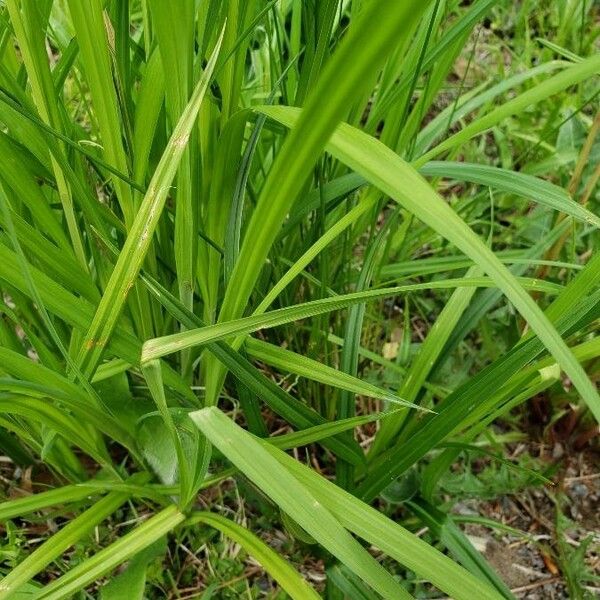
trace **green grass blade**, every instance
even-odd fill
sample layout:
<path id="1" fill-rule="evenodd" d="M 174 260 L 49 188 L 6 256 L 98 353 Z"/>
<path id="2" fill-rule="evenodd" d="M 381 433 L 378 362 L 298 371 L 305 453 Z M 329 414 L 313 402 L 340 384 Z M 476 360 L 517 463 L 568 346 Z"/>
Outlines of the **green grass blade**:
<path id="1" fill-rule="evenodd" d="M 600 72 L 600 55 L 595 55 L 553 76 L 509 101 L 492 111 L 477 119 L 458 132 L 439 144 L 415 161 L 415 165 L 422 166 L 433 158 L 445 152 L 462 144 L 473 137 L 499 123 L 504 119 L 569 87 L 596 75 Z"/>
<path id="2" fill-rule="evenodd" d="M 207 344 L 208 349 L 216 356 L 249 391 L 259 397 L 274 411 L 295 427 L 301 429 L 327 424 L 326 420 L 318 413 L 304 403 L 296 399 L 264 375 L 243 356 L 237 352 L 224 342 L 216 342 Z M 172 316 L 189 328 L 193 328 L 204 325 L 201 319 L 182 305 L 180 301 L 171 294 L 150 276 L 142 272 L 141 279 L 150 291 Z M 359 464 L 363 462 L 363 452 L 356 443 L 349 443 L 333 438 L 324 440 L 323 444 L 329 448 L 337 455 L 354 464 Z"/>
<path id="3" fill-rule="evenodd" d="M 484 185 L 494 189 L 531 199 L 540 204 L 569 215 L 585 223 L 591 224 L 596 228 L 600 227 L 600 218 L 580 204 L 574 201 L 565 190 L 549 182 L 533 176 L 522 173 L 490 166 L 461 162 L 431 161 L 419 169 L 420 173 L 426 176 L 450 178 Z"/>
<path id="4" fill-rule="evenodd" d="M 191 414 L 193 421 L 218 449 L 286 513 L 316 540 L 365 581 L 386 598 L 393 599 L 407 598 L 411 597 L 349 534 L 322 504 L 285 468 L 272 456 L 258 440 L 236 425 L 215 407 L 209 407 Z"/>
<path id="5" fill-rule="evenodd" d="M 471 304 L 465 311 L 450 337 L 443 352 L 447 357 L 454 349 L 479 322 L 500 299 L 502 291 L 490 289 L 479 293 Z M 526 270 L 529 263 L 534 264 L 538 263 L 542 264 L 547 261 L 534 258 L 543 255 L 565 232 L 569 226 L 569 222 L 565 220 L 542 238 L 539 242 L 526 251 L 522 257 L 509 268 L 516 275 L 522 275 Z M 582 265 L 569 265 L 565 264 L 556 266 L 580 270 Z M 563 288 L 556 300 L 565 293 L 567 288 Z M 587 295 L 585 291 L 582 296 Z M 547 313 L 552 320 L 551 315 Z"/>
<path id="6" fill-rule="evenodd" d="M 149 389 L 158 409 L 165 426 L 169 434 L 175 450 L 177 461 L 178 473 L 181 487 L 180 492 L 180 499 L 182 507 L 186 505 L 192 492 L 191 476 L 187 459 L 185 455 L 179 433 L 176 427 L 171 413 L 167 404 L 162 377 L 162 370 L 158 361 L 151 361 L 144 365 L 142 370 Z"/>
<path id="7" fill-rule="evenodd" d="M 468 11 L 448 30 L 436 44 L 432 45 L 423 61 L 422 70 L 429 68 L 437 60 L 468 32 L 472 29 L 481 18 L 499 0 L 479 0 L 470 6 Z M 411 83 L 412 72 L 408 70 L 387 95 L 379 99 L 369 119 L 369 124 L 378 122 L 390 109 Z"/>
<path id="8" fill-rule="evenodd" d="M 94 314 L 94 309 L 92 305 L 70 293 L 36 268 L 30 267 L 32 277 L 47 310 L 51 312 L 77 330 L 86 331 L 90 325 Z M 27 296 L 31 296 L 31 290 L 26 278 L 23 273 L 13 267 L 18 261 L 18 256 L 0 243 L 0 279 L 5 281 Z M 130 365 L 139 365 L 141 346 L 139 340 L 123 328 L 117 328 L 114 333 L 110 344 L 109 349 Z M 167 365 L 163 363 L 163 376 L 166 384 L 188 399 L 192 402 L 196 401 L 196 396 L 176 373 Z"/>
<path id="9" fill-rule="evenodd" d="M 44 34 L 48 12 L 41 14 L 41 5 L 31 0 L 20 2 L 16 0 L 9 0 L 7 6 L 27 71 L 32 88 L 32 93 L 38 111 L 43 120 L 56 126 L 60 126 L 61 120 L 52 82 L 50 69 L 46 53 Z M 51 161 L 73 248 L 78 259 L 85 268 L 85 258 L 81 234 L 76 220 L 71 191 L 65 180 L 64 175 L 58 163 L 59 157 L 52 155 Z"/>
<path id="10" fill-rule="evenodd" d="M 450 289 L 460 287 L 495 287 L 495 282 L 487 277 L 464 279 L 451 279 L 419 284 L 412 284 L 379 290 L 370 290 L 326 298 L 271 311 L 266 313 L 211 325 L 198 329 L 187 331 L 149 340 L 144 343 L 141 361 L 145 362 L 171 354 L 192 347 L 257 331 L 359 304 L 369 300 L 385 298 L 423 289 Z M 520 287 L 523 282 L 529 289 L 548 288 L 537 281 L 529 279 L 518 283 Z"/>
<path id="11" fill-rule="evenodd" d="M 86 149 L 82 144 L 77 142 L 45 123 L 21 105 L 13 98 L 9 94 L 6 90 L 0 90 L 0 102 L 3 102 L 28 120 L 49 135 L 63 142 L 68 146 L 83 156 L 87 158 L 94 164 L 109 172 L 129 186 L 139 191 L 143 192 L 144 188 L 125 173 L 120 171 L 107 162 L 103 160 L 92 151 Z"/>
<path id="12" fill-rule="evenodd" d="M 434 533 L 449 550 L 452 555 L 471 572 L 475 574 L 495 588 L 501 596 L 509 600 L 514 600 L 515 597 L 499 576 L 481 554 L 475 548 L 454 522 L 450 516 L 423 501 L 408 503 L 410 507 Z"/>
<path id="13" fill-rule="evenodd" d="M 195 8 L 194 0 L 180 0 L 175 5 L 158 0 L 149 2 L 153 18 L 153 27 L 163 64 L 163 71 L 169 75 L 165 80 L 166 109 L 173 127 L 178 122 L 186 106 L 192 86 L 193 76 Z M 192 182 L 192 164 L 199 160 L 194 142 L 194 130 L 190 129 L 192 141 L 186 148 L 181 158 L 176 178 L 176 188 L 175 229 L 173 238 L 178 287 L 181 301 L 192 310 L 195 281 L 197 248 L 197 213 Z M 182 371 L 186 372 L 189 366 L 183 360 Z M 177 65 L 177 69 L 170 69 L 171 65 Z"/>
<path id="14" fill-rule="evenodd" d="M 27 395 L 26 387 L 35 395 L 43 396 L 57 400 L 65 408 L 69 410 L 79 418 L 87 420 L 100 431 L 108 435 L 114 440 L 129 448 L 135 447 L 131 433 L 116 418 L 109 414 L 99 406 L 94 397 L 86 394 L 76 385 L 55 371 L 31 360 L 24 356 L 6 348 L 0 348 L 0 359 L 2 363 L 2 369 L 12 377 L 8 380 L 0 379 L 0 389 L 15 391 Z"/>
<path id="15" fill-rule="evenodd" d="M 72 597 L 74 593 L 97 581 L 101 576 L 110 571 L 159 539 L 172 530 L 185 520 L 185 516 L 177 510 L 176 506 L 169 506 L 158 513 L 115 542 L 103 549 L 45 587 L 36 598 L 40 600 L 58 600 Z"/>
<path id="16" fill-rule="evenodd" d="M 351 429 L 385 418 L 393 414 L 393 412 L 386 412 L 360 416 L 343 419 L 338 419 L 329 423 L 318 425 L 296 432 L 268 438 L 267 441 L 277 447 L 284 450 L 306 445 L 317 442 L 322 442 L 328 438 Z"/>
<path id="17" fill-rule="evenodd" d="M 48 201 L 35 181 L 35 172 L 29 167 L 27 154 L 3 132 L 0 136 L 0 166 L 2 170 L 2 179 L 6 186 L 12 189 L 25 205 L 29 207 L 33 218 L 32 225 L 37 224 L 44 229 L 46 235 L 66 252 L 72 253 L 71 247 L 57 218 L 48 205 Z"/>
<path id="18" fill-rule="evenodd" d="M 316 600 L 320 597 L 309 585 L 298 572 L 293 569 L 288 562 L 268 546 L 259 538 L 246 529 L 228 519 L 214 513 L 198 512 L 192 514 L 186 522 L 187 525 L 205 524 L 219 531 L 224 535 L 242 546 L 246 552 L 256 559 L 265 569 L 294 600 Z"/>
<path id="19" fill-rule="evenodd" d="M 344 345 L 342 349 L 340 369 L 352 377 L 358 373 L 359 351 L 366 309 L 365 303 L 352 306 L 349 311 L 344 334 Z M 381 249 L 390 229 L 397 222 L 398 211 L 395 211 L 388 219 L 368 245 L 360 274 L 356 283 L 356 291 L 362 291 L 370 287 L 377 265 L 381 260 Z M 355 476 L 353 466 L 340 461 L 336 465 L 336 483 L 345 489 L 351 490 L 354 486 Z M 348 391 L 341 393 L 337 416 L 340 419 L 348 418 L 355 415 L 356 405 L 354 396 Z"/>
<path id="20" fill-rule="evenodd" d="M 476 291 L 476 289 L 462 288 L 456 290 L 446 304 L 430 330 L 418 353 L 404 377 L 399 392 L 400 396 L 415 402 L 430 372 L 443 350 L 448 339 L 464 311 L 467 307 Z M 400 416 L 384 421 L 369 452 L 370 457 L 374 456 L 382 449 L 387 447 L 400 428 L 405 418 Z M 476 267 L 472 267 L 465 276 L 476 276 L 482 272 Z"/>
<path id="21" fill-rule="evenodd" d="M 315 164 L 322 149 L 338 122 L 344 117 L 353 99 L 361 97 L 365 80 L 369 80 L 372 72 L 378 68 L 422 14 L 429 2 L 370 4 L 364 10 L 322 73 L 312 93 L 307 98 L 304 115 L 300 124 L 288 137 L 269 172 L 256 207 L 248 225 L 238 260 L 231 276 L 232 285 L 227 288 L 220 312 L 220 320 L 225 321 L 241 315 L 283 221 L 306 178 Z M 209 403 L 214 403 L 225 373 L 221 371 L 213 374 L 207 384 L 207 398 Z M 327 104 L 322 102 L 322 98 L 328 98 Z"/>
<path id="22" fill-rule="evenodd" d="M 276 448 L 266 447 L 271 455 L 291 472 L 326 507 L 335 515 L 346 528 L 367 541 L 433 584 L 457 600 L 488 599 L 497 599 L 501 596 L 485 582 L 476 578 L 437 550 L 384 515 L 295 460 Z"/>
<path id="23" fill-rule="evenodd" d="M 505 78 L 488 89 L 489 82 L 486 82 L 467 92 L 433 118 L 430 122 L 426 124 L 418 134 L 416 139 L 415 150 L 416 155 L 424 154 L 434 141 L 447 133 L 449 128 L 454 125 L 467 115 L 481 107 L 485 106 L 500 95 L 523 83 L 545 74 L 569 67 L 570 63 L 562 61 L 552 61 L 531 68 L 510 77 Z"/>
<path id="24" fill-rule="evenodd" d="M 416 408 L 414 404 L 406 403 L 402 398 L 394 394 L 347 373 L 328 366 L 318 361 L 255 338 L 250 338 L 246 341 L 245 348 L 250 356 L 283 371 L 306 377 L 324 384 L 344 390 L 353 395 L 361 395 L 387 401 L 397 405 L 409 406 Z"/>
<path id="25" fill-rule="evenodd" d="M 98 524 L 118 509 L 128 499 L 128 494 L 121 492 L 114 492 L 109 494 L 66 525 L 40 546 L 8 574 L 5 578 L 0 581 L 0 599 L 8 598 L 24 584 L 30 580 L 66 550 L 85 536 Z"/>
<path id="26" fill-rule="evenodd" d="M 334 224 L 318 239 L 303 254 L 288 270 L 270 290 L 254 311 L 254 315 L 263 313 L 274 301 L 281 293 L 303 270 L 311 261 L 346 230 L 354 224 L 362 216 L 367 213 L 368 210 L 373 208 L 377 200 L 376 196 L 370 196 L 365 199 L 357 206 L 352 209 Z"/>
<path id="27" fill-rule="evenodd" d="M 32 494 L 28 496 L 13 499 L 0 503 L 0 522 L 18 517 L 22 517 L 33 512 L 46 508 L 58 505 L 72 503 L 91 498 L 96 493 L 88 488 L 80 487 L 76 485 L 69 485 L 43 492 Z"/>
<path id="28" fill-rule="evenodd" d="M 600 397 L 579 363 L 574 358 L 563 340 L 553 327 L 551 322 L 510 272 L 452 209 L 410 165 L 376 139 L 350 126 L 340 125 L 327 146 L 329 151 L 397 201 L 435 231 L 453 243 L 495 280 L 498 286 L 527 321 L 531 328 L 557 360 L 561 367 L 568 375 L 597 420 L 600 421 Z M 600 56 L 579 64 L 547 81 L 553 82 L 543 88 L 543 93 L 549 95 L 594 73 L 600 66 Z M 268 107 L 260 110 L 289 126 L 293 126 L 298 118 L 300 110 L 280 107 Z M 502 117 L 512 113 L 514 106 L 502 111 Z M 525 106 L 533 100 L 527 95 Z M 574 74 L 571 69 L 578 69 Z"/>
<path id="29" fill-rule="evenodd" d="M 432 417 L 426 417 L 405 443 L 392 448 L 378 457 L 357 490 L 357 495 L 367 501 L 372 500 L 379 492 L 455 430 L 469 423 L 480 420 L 483 413 L 487 412 L 489 405 L 493 408 L 497 400 L 497 392 L 500 386 L 521 387 L 519 381 L 513 382 L 512 377 L 518 377 L 523 369 L 543 351 L 543 343 L 537 338 L 532 336 L 457 388 L 435 407 L 439 413 Z M 566 337 L 597 319 L 600 314 L 600 292 L 590 297 L 572 304 L 569 311 L 563 313 L 556 323 L 556 329 Z"/>
<path id="30" fill-rule="evenodd" d="M 85 337 L 85 343 L 79 354 L 78 360 L 83 372 L 89 375 L 93 374 L 123 307 L 128 293 L 135 281 L 151 242 L 180 160 L 184 152 L 199 109 L 211 79 L 220 48 L 218 44 L 180 120 L 174 130 L 168 145 L 153 176 L 146 194 L 133 223 L 91 324 Z"/>
<path id="31" fill-rule="evenodd" d="M 366 586 L 347 569 L 342 565 L 336 565 L 327 569 L 327 577 L 328 585 L 333 585 L 340 592 L 344 594 L 343 598 L 351 598 L 354 600 L 379 600 L 379 596 L 374 593 L 371 589 Z"/>
<path id="32" fill-rule="evenodd" d="M 91 96 L 106 160 L 112 166 L 121 173 L 126 174 L 130 172 L 122 139 L 121 117 L 112 72 L 109 45 L 104 18 L 104 8 L 102 0 L 91 0 L 85 4 L 75 0 L 69 0 L 68 4 L 79 47 L 80 55 Z M 132 225 L 134 217 L 132 191 L 129 185 L 118 178 L 114 178 L 113 183 L 127 227 Z"/>
<path id="33" fill-rule="evenodd" d="M 0 184 L 0 201 L 8 233 L 18 258 L 18 264 L 25 277 L 30 292 L 32 297 L 35 301 L 42 320 L 48 331 L 52 340 L 67 364 L 72 369 L 80 384 L 87 392 L 92 402 L 104 408 L 103 403 L 90 384 L 75 364 L 56 329 L 46 309 L 42 298 L 38 290 L 26 257 L 21 247 L 12 221 L 10 208 L 2 187 Z"/>

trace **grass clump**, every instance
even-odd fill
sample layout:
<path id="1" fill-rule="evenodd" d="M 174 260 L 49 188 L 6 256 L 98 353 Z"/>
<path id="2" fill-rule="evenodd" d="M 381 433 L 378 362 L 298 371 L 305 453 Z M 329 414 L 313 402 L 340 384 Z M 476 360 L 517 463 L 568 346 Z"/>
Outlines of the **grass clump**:
<path id="1" fill-rule="evenodd" d="M 597 7 L 591 2 L 557 2 L 537 10 L 536 3 L 440 0 L 395 2 L 325 1 L 2 0 L 0 9 L 0 449 L 28 477 L 30 494 L 0 502 L 5 531 L 0 598 L 122 597 L 185 597 L 406 598 L 444 594 L 460 599 L 514 597 L 511 591 L 454 519 L 451 505 L 469 494 L 484 497 L 551 483 L 542 462 L 506 458 L 504 448 L 529 440 L 524 414 L 531 398 L 548 400 L 551 425 L 574 411 L 583 445 L 593 442 L 600 414 L 597 388 L 599 280 L 597 195 L 599 168 Z M 53 524 L 35 547 L 26 532 L 43 517 Z M 209 577 L 194 575 L 197 548 L 204 548 Z M 567 574 L 570 593 L 580 593 L 572 573 L 590 569 L 573 569 Z"/>

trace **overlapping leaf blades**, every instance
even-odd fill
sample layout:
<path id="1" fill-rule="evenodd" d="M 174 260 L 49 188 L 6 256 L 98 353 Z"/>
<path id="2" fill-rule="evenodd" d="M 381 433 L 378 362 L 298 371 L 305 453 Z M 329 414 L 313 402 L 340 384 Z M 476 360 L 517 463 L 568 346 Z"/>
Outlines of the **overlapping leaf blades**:
<path id="1" fill-rule="evenodd" d="M 66 598 L 93 584 L 124 562 L 131 562 L 100 595 L 107 600 L 130 582 L 141 595 L 148 565 L 170 532 L 208 526 L 242 546 L 292 598 L 317 598 L 299 573 L 256 536 L 220 514 L 194 510 L 198 492 L 232 475 L 245 476 L 329 552 L 328 593 L 378 593 L 387 598 L 410 597 L 406 582 L 382 568 L 356 539 L 356 535 L 446 593 L 460 599 L 511 596 L 483 558 L 431 507 L 441 475 L 496 417 L 556 382 L 561 366 L 598 417 L 598 397 L 580 366 L 600 355 L 594 333 L 598 316 L 598 256 L 583 267 L 576 252 L 559 252 L 572 219 L 552 221 L 550 208 L 573 218 L 573 247 L 588 248 L 600 222 L 591 205 L 578 204 L 577 189 L 593 150 L 593 126 L 568 190 L 526 172 L 544 175 L 544 160 L 511 172 L 502 131 L 508 119 L 577 83 L 582 91 L 600 68 L 598 57 L 580 58 L 594 46 L 584 35 L 575 53 L 545 39 L 539 60 L 523 60 L 523 69 L 469 89 L 460 84 L 454 103 L 440 110 L 436 99 L 475 24 L 496 4 L 494 0 L 470 2 L 336 2 L 180 1 L 175 9 L 160 1 L 7 0 L 0 4 L 0 360 L 0 448 L 23 467 L 38 457 L 69 486 L 1 503 L 0 519 L 14 519 L 63 505 L 71 520 L 24 559 L 0 583 L 0 599 L 26 590 L 41 598 Z M 453 390 L 432 379 L 465 336 L 503 295 L 522 313 L 534 332 Z M 471 204 L 479 210 L 487 201 L 478 190 L 513 199 L 519 216 L 530 199 L 539 205 L 528 216 L 540 232 L 497 254 L 467 224 Z M 462 567 L 368 505 L 391 480 L 427 462 L 413 511 L 455 555 Z M 371 348 L 387 328 L 381 314 L 397 310 L 400 296 L 405 330 L 397 359 L 384 358 Z M 142 509 L 145 519 L 123 536 L 95 543 L 88 534 L 118 510 Z M 219 402 L 228 371 L 236 380 L 230 391 L 253 436 L 216 408 L 194 409 Z M 438 315 L 415 359 L 410 353 L 410 311 Z M 481 163 L 471 139 L 488 130 L 498 143 L 503 168 Z M 316 443 L 313 456 L 349 493 L 281 451 Z M 90 557 L 63 574 L 50 563 L 75 545 L 85 545 Z M 444 202 L 417 171 L 436 184 L 440 177 L 462 185 L 457 197 Z M 567 278 L 550 281 L 523 276 L 534 267 L 567 269 Z M 360 373 L 363 358 L 385 369 L 384 381 Z M 27 583 L 52 568 L 56 577 L 43 589 Z M 467 258 L 447 254 L 442 238 L 450 240 Z M 282 420 L 294 430 L 265 439 Z M 379 430 L 372 446 L 363 436 L 376 422 Z M 583 21 L 591 9 L 584 3 L 572 9 Z M 264 103 L 278 105 L 263 107 L 255 125 L 251 108 Z M 553 156 L 548 138 L 536 143 L 558 164 Z M 494 209 L 492 205 L 488 241 L 494 240 Z M 424 248 L 434 251 L 429 259 L 414 261 Z M 362 445 L 350 432 L 363 427 Z M 353 417 L 355 401 L 367 413 Z M 451 161 L 430 161 L 448 151 Z M 284 139 L 276 120 L 291 130 Z M 470 123 L 449 136 L 466 116 Z M 545 134 L 558 117 L 551 112 Z"/>

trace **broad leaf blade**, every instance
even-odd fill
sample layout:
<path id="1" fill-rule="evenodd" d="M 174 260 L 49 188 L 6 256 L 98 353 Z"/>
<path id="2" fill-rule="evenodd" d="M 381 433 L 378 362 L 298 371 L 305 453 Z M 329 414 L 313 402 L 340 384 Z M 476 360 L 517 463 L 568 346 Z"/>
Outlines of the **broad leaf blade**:
<path id="1" fill-rule="evenodd" d="M 209 407 L 191 414 L 193 420 L 201 430 L 217 448 L 284 511 L 320 543 L 376 590 L 386 598 L 410 598 L 410 596 L 347 532 L 331 514 L 302 484 L 273 458 L 260 442 L 236 425 L 215 407 Z"/>

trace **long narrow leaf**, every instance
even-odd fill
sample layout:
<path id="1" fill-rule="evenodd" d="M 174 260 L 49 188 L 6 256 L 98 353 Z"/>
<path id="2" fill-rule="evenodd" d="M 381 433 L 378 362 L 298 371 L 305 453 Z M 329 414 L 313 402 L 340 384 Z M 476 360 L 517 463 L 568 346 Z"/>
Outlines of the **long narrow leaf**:
<path id="1" fill-rule="evenodd" d="M 217 448 L 285 512 L 319 542 L 365 581 L 386 598 L 393 599 L 407 598 L 411 597 L 348 533 L 323 505 L 285 468 L 263 447 L 259 441 L 236 425 L 215 407 L 209 407 L 191 414 L 193 420 L 201 430 Z"/>
<path id="2" fill-rule="evenodd" d="M 136 215 L 103 296 L 85 338 L 85 343 L 78 356 L 78 360 L 83 372 L 90 376 L 94 372 L 118 318 L 128 293 L 134 283 L 150 245 L 172 182 L 175 176 L 179 162 L 182 157 L 199 109 L 211 79 L 220 48 L 218 43 L 212 56 L 180 120 L 174 130 L 168 145 L 154 174 L 141 206 Z"/>
<path id="3" fill-rule="evenodd" d="M 493 253 L 412 167 L 378 140 L 348 125 L 340 125 L 326 147 L 329 151 L 399 202 L 412 213 L 441 235 L 453 243 L 472 259 L 495 280 L 498 286 L 528 322 L 531 328 L 557 360 L 561 367 L 568 375 L 597 420 L 600 421 L 600 396 L 551 323 L 534 301 Z M 593 73 L 600 68 L 600 57 L 595 57 L 572 68 L 578 70 L 568 76 L 558 75 L 559 79 L 544 87 L 543 91 L 549 95 Z M 261 111 L 293 128 L 299 117 L 300 110 L 281 107 L 265 107 Z M 501 113 L 511 114 L 513 107 Z M 531 97 L 527 96 L 526 101 L 531 102 Z"/>
<path id="4" fill-rule="evenodd" d="M 460 287 L 486 287 L 495 285 L 491 279 L 482 277 L 466 279 L 451 279 L 421 284 L 413 284 L 378 290 L 370 290 L 327 298 L 243 318 L 207 326 L 199 329 L 183 332 L 149 340 L 144 343 L 142 353 L 142 363 L 192 347 L 257 331 L 359 304 L 369 300 L 391 297 L 404 293 L 425 289 L 450 289 Z M 530 279 L 523 282 L 531 289 L 548 289 L 547 284 Z"/>
<path id="5" fill-rule="evenodd" d="M 297 572 L 278 554 L 252 533 L 239 525 L 217 514 L 205 512 L 198 512 L 191 515 L 186 524 L 193 525 L 200 523 L 213 527 L 240 545 L 263 566 L 266 570 L 294 600 L 315 600 L 320 597 Z"/>

